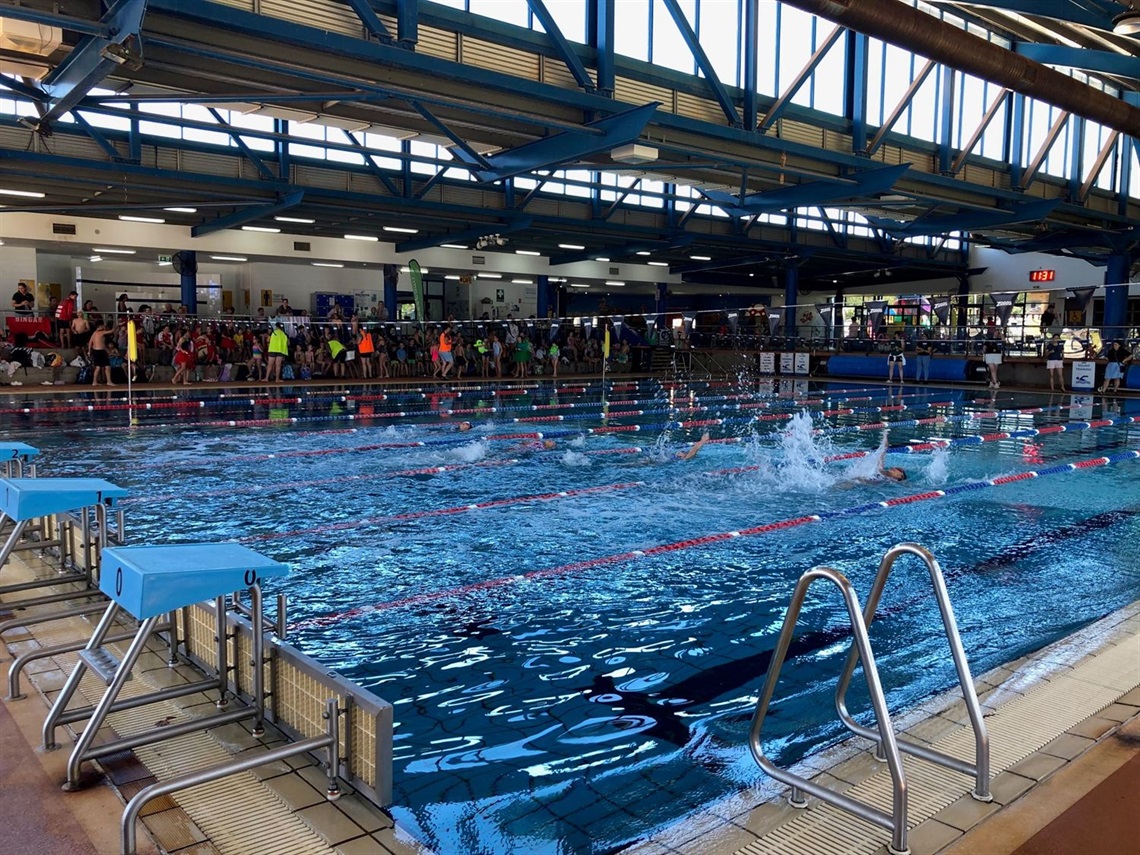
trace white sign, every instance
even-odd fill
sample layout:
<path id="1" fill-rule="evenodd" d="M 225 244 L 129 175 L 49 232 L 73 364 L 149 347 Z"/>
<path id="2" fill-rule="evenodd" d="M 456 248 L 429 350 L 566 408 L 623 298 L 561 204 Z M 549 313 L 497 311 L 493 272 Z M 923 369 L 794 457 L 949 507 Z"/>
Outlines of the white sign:
<path id="1" fill-rule="evenodd" d="M 759 355 L 759 370 L 761 374 L 775 374 L 775 355 L 771 352 L 761 352 Z"/>
<path id="2" fill-rule="evenodd" d="M 1074 361 L 1072 365 L 1072 371 L 1071 388 L 1076 389 L 1093 389 L 1095 385 L 1096 367 L 1096 363 L 1092 361 Z"/>
<path id="3" fill-rule="evenodd" d="M 806 353 L 796 353 L 794 356 L 794 373 L 799 374 L 806 375 L 810 373 L 810 354 Z"/>
<path id="4" fill-rule="evenodd" d="M 789 374 L 793 373 L 795 365 L 794 358 L 796 354 L 789 352 L 784 352 L 780 354 L 780 374 Z"/>
<path id="5" fill-rule="evenodd" d="M 1094 398 L 1090 396 L 1072 396 L 1071 401 L 1071 406 L 1069 410 L 1069 419 L 1075 421 L 1085 421 L 1093 419 Z M 1087 432 L 1081 432 L 1082 439 L 1085 437 Z"/>

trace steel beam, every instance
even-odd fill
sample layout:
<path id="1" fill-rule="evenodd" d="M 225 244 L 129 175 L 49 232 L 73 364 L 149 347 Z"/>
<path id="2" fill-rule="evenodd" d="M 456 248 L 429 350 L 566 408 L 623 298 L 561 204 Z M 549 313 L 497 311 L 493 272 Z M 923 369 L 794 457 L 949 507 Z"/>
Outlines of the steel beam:
<path id="1" fill-rule="evenodd" d="M 982 136 L 997 114 L 1009 94 L 1009 90 L 1003 88 L 990 105 L 977 127 L 963 147 L 958 156 L 950 166 L 949 175 L 955 175 L 960 172 L 970 154 Z"/>
<path id="2" fill-rule="evenodd" d="M 77 105 L 89 91 L 120 65 L 137 65 L 141 63 L 142 51 L 140 34 L 148 0 L 119 0 L 102 16 L 101 21 L 107 28 L 108 36 L 87 35 L 71 52 L 43 81 L 42 88 L 49 98 L 45 111 L 33 125 L 38 131 L 49 132 L 53 122 Z"/>
<path id="3" fill-rule="evenodd" d="M 743 0 L 744 12 L 744 31 L 742 35 L 744 46 L 743 68 L 744 90 L 744 99 L 743 103 L 744 115 L 743 125 L 746 130 L 757 128 L 759 109 L 758 76 L 758 8 L 759 0 Z"/>
<path id="4" fill-rule="evenodd" d="M 887 119 L 879 129 L 864 153 L 870 157 L 877 151 L 887 134 L 909 106 L 911 102 L 937 64 L 932 60 L 928 60 L 916 76 Z"/>
<path id="5" fill-rule="evenodd" d="M 97 128 L 93 127 L 78 111 L 73 111 L 72 116 L 76 123 L 92 140 L 96 142 L 99 146 L 112 160 L 117 161 L 123 158 L 118 151 Z"/>
<path id="6" fill-rule="evenodd" d="M 729 123 L 737 128 L 742 125 L 741 118 L 731 97 L 719 78 L 716 70 L 687 19 L 677 0 L 663 0 L 680 33 L 693 55 L 714 97 L 720 105 Z"/>
<path id="7" fill-rule="evenodd" d="M 397 11 L 397 37 L 402 45 L 411 47 L 418 43 L 418 32 L 419 4 L 418 0 L 395 0 Z"/>
<path id="8" fill-rule="evenodd" d="M 1041 146 L 1021 177 L 1020 189 L 1024 190 L 1031 185 L 1049 152 L 1056 142 L 1072 114 L 1066 111 L 1062 111 L 1054 122 Z"/>
<path id="9" fill-rule="evenodd" d="M 481 154 L 470 147 L 468 143 L 442 121 L 435 116 L 427 107 L 420 103 L 414 101 L 412 105 L 414 109 L 438 130 L 446 136 L 455 144 L 456 148 L 453 152 L 461 163 L 469 166 L 473 165 L 485 170 L 492 168 L 488 160 Z"/>
<path id="10" fill-rule="evenodd" d="M 1118 131 L 1113 131 L 1098 154 L 1096 159 L 1079 190 L 1077 199 L 1078 203 L 1082 203 L 1086 200 L 1113 151 L 1122 134 Z M 1126 196 L 1128 188 L 1124 188 Z"/>
<path id="11" fill-rule="evenodd" d="M 869 40 L 866 35 L 849 30 L 847 38 L 847 62 L 845 68 L 846 81 L 845 109 L 852 126 L 852 151 L 859 152 L 864 149 L 867 135 L 867 84 L 868 62 L 867 52 Z"/>
<path id="12" fill-rule="evenodd" d="M 1113 13 L 1106 12 L 1087 3 L 1072 2 L 1074 0 L 955 0 L 957 6 L 976 6 L 1009 11 L 1029 15 L 1049 18 L 1065 23 L 1076 23 L 1111 32 Z"/>
<path id="13" fill-rule="evenodd" d="M 1014 46 L 1016 53 L 1046 65 L 1080 69 L 1136 79 L 1140 77 L 1140 57 L 1105 51 L 1094 50 L 1086 47 L 1071 47 L 1063 45 L 1018 42 Z"/>
<path id="14" fill-rule="evenodd" d="M 950 170 L 952 159 L 952 147 L 954 132 L 954 114 L 957 72 L 948 66 L 943 66 L 940 97 L 942 106 L 941 117 L 941 125 L 939 137 L 939 171 L 945 173 Z"/>
<path id="15" fill-rule="evenodd" d="M 387 27 L 372 8 L 368 0 L 345 0 L 355 12 L 370 35 L 385 43 L 392 43 L 392 37 Z"/>
<path id="16" fill-rule="evenodd" d="M 538 19 L 547 35 L 553 43 L 560 57 L 579 85 L 585 92 L 595 92 L 594 82 L 581 60 L 565 37 L 543 0 L 527 0 L 529 7 Z"/>
<path id="17" fill-rule="evenodd" d="M 817 205 L 886 192 L 910 169 L 910 163 L 869 170 L 849 176 L 843 181 L 822 181 L 808 182 L 740 197 L 723 191 L 701 190 L 703 196 L 731 215 L 738 216 Z"/>
<path id="18" fill-rule="evenodd" d="M 616 68 L 614 47 L 615 43 L 615 0 L 587 0 L 587 36 L 595 52 L 595 66 L 597 78 L 597 90 L 600 95 L 612 97 L 615 89 Z"/>
<path id="19" fill-rule="evenodd" d="M 300 203 L 304 198 L 306 190 L 298 190 L 281 197 L 276 202 L 265 205 L 253 206 L 213 220 L 199 224 L 191 229 L 191 236 L 195 238 L 204 236 L 219 231 L 240 226 L 258 219 L 275 214 L 293 207 Z"/>
<path id="20" fill-rule="evenodd" d="M 241 139 L 241 135 L 226 122 L 218 111 L 212 107 L 207 109 L 216 121 L 227 133 L 233 141 L 235 145 L 254 166 L 262 177 L 269 180 L 273 180 L 277 178 L 260 157 Z"/>
<path id="21" fill-rule="evenodd" d="M 352 132 L 344 131 L 346 137 L 352 146 L 362 153 L 365 167 L 389 192 L 393 196 L 399 196 L 400 192 L 392 181 L 372 159 L 373 153 L 359 142 Z"/>
<path id="22" fill-rule="evenodd" d="M 1060 199 L 1029 202 L 1014 206 L 1012 210 L 978 211 L 960 212 L 952 215 L 924 217 L 907 223 L 876 217 L 866 217 L 869 223 L 898 238 L 944 234 L 955 231 L 972 231 L 1040 220 L 1048 216 L 1060 204 Z"/>
<path id="23" fill-rule="evenodd" d="M 583 131 L 602 131 L 598 134 L 585 132 L 569 131 L 533 141 L 485 159 L 489 168 L 472 167 L 472 172 L 480 182 L 491 183 L 512 176 L 561 165 L 591 155 L 637 140 L 660 104 L 653 102 L 585 125 Z"/>
<path id="24" fill-rule="evenodd" d="M 792 100 L 802 87 L 810 78 L 827 53 L 846 31 L 842 26 L 836 26 L 825 38 L 797 75 L 793 79 L 780 95 L 767 112 L 758 127 L 759 133 L 764 133 L 778 120 Z"/>

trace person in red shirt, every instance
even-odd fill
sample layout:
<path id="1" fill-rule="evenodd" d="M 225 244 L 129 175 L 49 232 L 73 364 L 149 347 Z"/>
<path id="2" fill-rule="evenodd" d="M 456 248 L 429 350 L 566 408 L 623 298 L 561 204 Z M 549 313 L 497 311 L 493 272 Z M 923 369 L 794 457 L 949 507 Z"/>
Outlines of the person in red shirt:
<path id="1" fill-rule="evenodd" d="M 78 296 L 78 292 L 73 290 L 56 308 L 54 324 L 57 338 L 61 347 L 72 347 L 71 332 L 71 322 L 75 316 Z"/>

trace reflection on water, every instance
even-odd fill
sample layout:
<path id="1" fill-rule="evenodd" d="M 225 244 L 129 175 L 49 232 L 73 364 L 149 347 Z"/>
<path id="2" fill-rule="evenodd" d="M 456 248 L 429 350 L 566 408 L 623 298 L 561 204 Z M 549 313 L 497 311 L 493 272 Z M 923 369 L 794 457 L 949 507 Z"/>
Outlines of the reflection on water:
<path id="1" fill-rule="evenodd" d="M 1014 440 L 886 457 L 911 475 L 907 483 L 857 483 L 877 470 L 882 431 L 829 432 L 884 417 L 874 412 L 820 416 L 857 392 L 812 390 L 816 403 L 803 406 L 753 387 L 713 388 L 696 385 L 684 390 L 644 387 L 620 393 L 645 410 L 666 409 L 662 419 L 724 419 L 724 423 L 665 428 L 650 418 L 602 418 L 597 392 L 551 395 L 548 389 L 498 400 L 506 409 L 461 435 L 440 410 L 476 404 L 467 397 L 371 402 L 373 422 L 303 422 L 295 428 L 216 430 L 185 421 L 182 431 L 88 432 L 103 415 L 47 416 L 32 425 L 51 474 L 98 473 L 160 500 L 131 503 L 128 518 L 133 543 L 208 540 L 298 531 L 254 546 L 294 568 L 280 588 L 289 594 L 294 644 L 393 703 L 397 722 L 394 754 L 396 815 L 443 853 L 588 853 L 609 851 L 761 779 L 745 747 L 748 725 L 793 585 L 804 569 L 827 562 L 866 592 L 881 554 L 896 542 L 913 539 L 933 549 L 943 565 L 975 673 L 1022 654 L 1134 598 L 1137 530 L 1129 463 L 887 509 L 872 503 L 1136 446 L 1126 427 L 1036 437 L 1032 457 Z M 840 737 L 830 696 L 848 649 L 843 605 L 821 587 L 809 596 L 767 727 L 769 754 L 785 765 Z M 951 684 L 954 678 L 924 570 L 904 559 L 893 577 L 871 632 L 889 702 L 897 710 Z M 968 395 L 934 412 L 958 420 L 890 430 L 890 445 L 1064 421 L 1065 411 L 974 420 Z M 860 505 L 874 509 L 754 536 L 702 543 L 701 537 Z M 537 429 L 507 421 L 540 406 L 577 420 L 539 425 L 556 447 L 519 435 Z M 291 407 L 289 415 L 318 419 L 360 411 L 351 399 Z M 716 440 L 688 462 L 675 458 L 707 428 Z M 637 424 L 640 432 L 585 434 L 585 429 Z M 898 397 L 905 404 L 934 400 L 917 389 Z M 849 701 L 856 711 L 870 706 L 856 685 Z M 392 424 L 380 420 L 398 407 L 413 414 Z M 261 406 L 233 418 L 264 418 Z M 748 423 L 747 412 L 781 418 Z"/>

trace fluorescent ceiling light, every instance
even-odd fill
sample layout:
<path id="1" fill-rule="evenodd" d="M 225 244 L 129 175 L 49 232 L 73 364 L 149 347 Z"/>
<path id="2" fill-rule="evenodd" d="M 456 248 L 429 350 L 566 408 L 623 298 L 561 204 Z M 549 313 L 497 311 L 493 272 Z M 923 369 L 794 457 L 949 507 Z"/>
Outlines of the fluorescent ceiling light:
<path id="1" fill-rule="evenodd" d="M 440 244 L 441 248 L 447 248 L 463 250 L 467 250 L 469 248 L 465 245 L 451 244 Z"/>
<path id="2" fill-rule="evenodd" d="M 122 221 L 145 223 L 161 224 L 165 223 L 165 219 L 161 218 L 145 217 L 129 215 L 119 215 L 118 219 Z"/>
<path id="3" fill-rule="evenodd" d="M 707 256 L 691 255 L 689 259 L 696 261 L 710 261 L 713 259 Z"/>
<path id="4" fill-rule="evenodd" d="M 458 275 L 452 275 L 445 275 L 444 278 L 445 280 L 456 281 L 460 280 L 462 278 Z"/>
<path id="5" fill-rule="evenodd" d="M 46 194 L 42 192 L 34 191 L 26 191 L 10 189 L 0 188 L 0 195 L 5 195 L 30 198 L 44 198 Z"/>
<path id="6" fill-rule="evenodd" d="M 650 261 L 646 263 L 651 266 L 667 267 L 670 265 L 666 262 L 658 261 Z"/>
<path id="7" fill-rule="evenodd" d="M 349 234 L 345 234 L 344 239 L 355 240 L 376 242 L 380 239 L 377 236 Z"/>
<path id="8" fill-rule="evenodd" d="M 399 227 L 384 226 L 383 230 L 387 232 L 410 234 L 417 234 L 420 230 L 411 228 Z"/>
<path id="9" fill-rule="evenodd" d="M 274 219 L 279 222 L 306 224 L 314 224 L 317 220 L 310 218 L 304 218 L 284 216 L 275 216 Z"/>
<path id="10" fill-rule="evenodd" d="M 561 244 L 557 244 L 559 248 L 569 250 L 582 250 L 586 249 L 584 245 L 568 244 Z"/>
<path id="11" fill-rule="evenodd" d="M 109 248 L 93 247 L 93 253 L 114 254 L 132 255 L 136 254 L 136 250 L 128 249 Z"/>
<path id="12" fill-rule="evenodd" d="M 641 256 L 647 256 L 651 255 L 651 251 L 638 251 L 637 250 L 636 255 Z"/>
<path id="13" fill-rule="evenodd" d="M 242 226 L 241 229 L 245 231 L 265 233 L 280 233 L 281 229 L 274 227 L 248 226 Z"/>
<path id="14" fill-rule="evenodd" d="M 102 261 L 102 257 L 97 255 L 94 255 L 89 258 L 89 261 L 94 262 L 98 262 Z"/>
<path id="15" fill-rule="evenodd" d="M 322 262 L 311 262 L 312 266 L 324 267 L 333 268 L 344 268 L 344 263 Z"/>
<path id="16" fill-rule="evenodd" d="M 477 274 L 478 278 L 491 279 L 501 279 L 503 275 L 496 273 L 487 273 L 481 272 Z"/>
<path id="17" fill-rule="evenodd" d="M 511 279 L 512 284 L 522 284 L 526 285 L 533 284 L 533 280 L 527 279 Z"/>
<path id="18" fill-rule="evenodd" d="M 516 254 L 530 256 L 539 256 L 542 254 L 538 251 L 522 250 L 515 250 Z"/>
<path id="19" fill-rule="evenodd" d="M 602 262 L 609 262 L 611 259 L 608 257 L 597 257 L 596 256 L 595 261 Z"/>
<path id="20" fill-rule="evenodd" d="M 405 273 L 410 273 L 412 268 L 404 266 L 400 268 L 400 272 Z M 425 267 L 421 267 L 419 271 L 423 274 L 427 274 L 430 273 L 430 269 Z"/>
<path id="21" fill-rule="evenodd" d="M 165 207 L 163 210 L 170 212 L 193 214 L 197 213 L 197 208 L 189 207 Z"/>
<path id="22" fill-rule="evenodd" d="M 574 288 L 578 288 L 585 289 L 591 287 L 587 284 L 581 283 L 570 283 L 569 287 Z"/>
<path id="23" fill-rule="evenodd" d="M 238 256 L 216 255 L 210 255 L 211 260 L 224 261 L 244 262 L 248 260 L 246 257 Z"/>
<path id="24" fill-rule="evenodd" d="M 621 281 L 607 281 L 604 283 L 608 286 L 617 287 L 624 287 L 626 283 Z"/>

